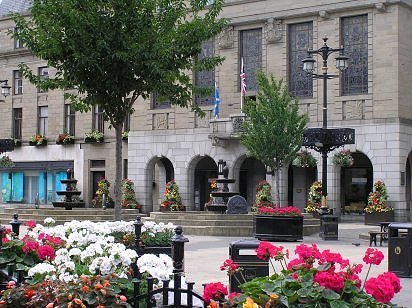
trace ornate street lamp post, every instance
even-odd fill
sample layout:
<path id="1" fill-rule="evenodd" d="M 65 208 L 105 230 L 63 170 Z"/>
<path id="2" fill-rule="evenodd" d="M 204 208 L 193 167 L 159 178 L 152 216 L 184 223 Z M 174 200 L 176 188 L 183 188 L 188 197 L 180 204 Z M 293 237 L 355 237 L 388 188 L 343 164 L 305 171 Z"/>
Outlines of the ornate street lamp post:
<path id="1" fill-rule="evenodd" d="M 303 60 L 303 70 L 309 74 L 315 79 L 323 79 L 323 123 L 322 128 L 312 128 L 306 129 L 304 133 L 303 144 L 305 146 L 313 149 L 321 153 L 322 157 L 322 193 L 324 197 L 327 197 L 327 156 L 330 151 L 345 144 L 354 144 L 355 140 L 355 133 L 354 129 L 345 128 L 337 129 L 327 129 L 327 80 L 340 76 L 328 74 L 328 58 L 332 53 L 339 52 L 339 54 L 335 59 L 335 66 L 340 71 L 344 71 L 347 67 L 348 57 L 343 55 L 343 48 L 330 48 L 327 44 L 327 37 L 323 38 L 324 44 L 319 50 L 308 50 L 308 57 Z M 322 74 L 318 74 L 314 73 L 315 67 L 315 60 L 313 59 L 312 55 L 320 55 L 323 61 Z"/>

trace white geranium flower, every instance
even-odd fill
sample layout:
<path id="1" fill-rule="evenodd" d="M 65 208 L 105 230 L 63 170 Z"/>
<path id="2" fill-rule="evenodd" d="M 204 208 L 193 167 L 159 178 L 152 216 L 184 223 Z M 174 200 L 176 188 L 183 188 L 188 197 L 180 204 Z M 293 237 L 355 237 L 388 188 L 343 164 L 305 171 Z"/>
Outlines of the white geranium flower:
<path id="1" fill-rule="evenodd" d="M 56 270 L 55 266 L 51 265 L 53 264 L 45 263 L 40 263 L 29 269 L 28 274 L 28 276 L 32 277 L 36 274 L 49 274 L 55 272 Z"/>
<path id="2" fill-rule="evenodd" d="M 48 226 L 51 226 L 55 224 L 55 220 L 53 218 L 49 217 L 48 217 L 44 219 L 44 224 Z"/>

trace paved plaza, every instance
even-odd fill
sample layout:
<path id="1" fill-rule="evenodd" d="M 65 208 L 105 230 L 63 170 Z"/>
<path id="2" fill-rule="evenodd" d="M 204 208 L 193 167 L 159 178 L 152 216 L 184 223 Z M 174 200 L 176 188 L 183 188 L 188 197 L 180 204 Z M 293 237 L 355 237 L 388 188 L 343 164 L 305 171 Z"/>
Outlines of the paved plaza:
<path id="1" fill-rule="evenodd" d="M 221 281 L 227 284 L 228 280 L 225 272 L 221 272 L 219 268 L 223 261 L 228 258 L 229 243 L 238 240 L 241 238 L 229 237 L 193 236 L 187 235 L 189 241 L 185 247 L 185 270 L 187 273 L 188 280 L 196 282 L 196 289 L 201 292 L 203 283 Z M 335 252 L 339 252 L 353 263 L 362 263 L 362 259 L 369 244 L 368 240 L 359 239 L 359 234 L 366 233 L 370 230 L 375 230 L 378 228 L 366 226 L 362 223 L 355 223 L 345 222 L 339 224 L 339 241 L 323 241 L 316 235 L 304 237 L 303 243 L 309 244 L 316 243 L 320 249 L 329 249 Z M 402 307 L 412 307 L 412 279 L 401 278 L 402 291 L 394 298 L 393 302 Z M 384 253 L 385 257 L 380 266 L 373 266 L 369 277 L 374 277 L 388 269 L 388 254 L 387 243 L 383 243 L 383 247 L 376 247 Z M 285 247 L 292 251 L 298 243 L 294 242 L 273 243 Z M 365 275 L 368 267 L 364 266 L 362 273 Z M 357 243 L 361 244 L 359 246 L 353 245 Z"/>

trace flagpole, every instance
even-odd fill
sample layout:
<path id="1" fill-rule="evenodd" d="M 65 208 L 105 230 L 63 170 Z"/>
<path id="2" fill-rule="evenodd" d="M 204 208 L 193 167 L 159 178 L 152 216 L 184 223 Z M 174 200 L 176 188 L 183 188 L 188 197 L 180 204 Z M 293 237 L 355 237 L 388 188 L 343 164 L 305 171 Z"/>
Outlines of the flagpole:
<path id="1" fill-rule="evenodd" d="M 244 69 L 243 56 L 241 59 L 241 75 L 240 73 L 241 81 L 241 92 L 240 90 L 241 95 L 240 108 L 240 112 L 242 115 L 243 111 L 243 84 L 242 73 L 244 73 Z"/>

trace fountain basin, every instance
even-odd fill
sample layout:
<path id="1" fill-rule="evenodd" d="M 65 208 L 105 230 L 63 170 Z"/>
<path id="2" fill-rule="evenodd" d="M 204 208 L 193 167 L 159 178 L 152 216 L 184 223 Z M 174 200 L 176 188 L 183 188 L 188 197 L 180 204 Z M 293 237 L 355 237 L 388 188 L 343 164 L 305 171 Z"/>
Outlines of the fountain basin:
<path id="1" fill-rule="evenodd" d="M 85 202 L 71 202 L 59 201 L 55 201 L 57 202 L 52 202 L 53 206 L 57 208 L 64 208 L 67 210 L 71 210 L 74 208 L 84 208 L 85 206 Z"/>

